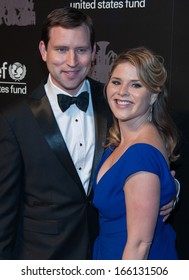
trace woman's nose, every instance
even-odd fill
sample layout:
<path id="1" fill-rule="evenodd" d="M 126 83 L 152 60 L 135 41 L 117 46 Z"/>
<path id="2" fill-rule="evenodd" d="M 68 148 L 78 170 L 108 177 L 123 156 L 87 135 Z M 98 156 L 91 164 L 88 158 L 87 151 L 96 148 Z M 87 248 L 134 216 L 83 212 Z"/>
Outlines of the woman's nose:
<path id="1" fill-rule="evenodd" d="M 126 86 L 122 86 L 119 91 L 119 95 L 122 96 L 128 96 L 130 94 L 128 90 L 128 87 Z"/>

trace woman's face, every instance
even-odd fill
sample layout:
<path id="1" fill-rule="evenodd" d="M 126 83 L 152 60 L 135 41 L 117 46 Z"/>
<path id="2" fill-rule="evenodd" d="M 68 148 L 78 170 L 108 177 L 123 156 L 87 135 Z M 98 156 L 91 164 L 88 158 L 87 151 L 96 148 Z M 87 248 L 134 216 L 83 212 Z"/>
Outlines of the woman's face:
<path id="1" fill-rule="evenodd" d="M 140 122 L 148 118 L 150 105 L 153 103 L 157 96 L 157 94 L 150 92 L 141 82 L 137 74 L 136 67 L 129 62 L 123 62 L 117 66 L 114 70 L 112 74 L 106 90 L 108 103 L 114 115 L 119 121 Z"/>

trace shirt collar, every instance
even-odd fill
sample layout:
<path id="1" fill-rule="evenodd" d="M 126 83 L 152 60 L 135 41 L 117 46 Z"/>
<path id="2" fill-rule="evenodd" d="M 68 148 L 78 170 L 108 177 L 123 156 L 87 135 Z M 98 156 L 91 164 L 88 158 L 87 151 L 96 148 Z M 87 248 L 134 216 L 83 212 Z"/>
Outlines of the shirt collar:
<path id="1" fill-rule="evenodd" d="M 70 94 L 63 90 L 58 87 L 52 82 L 51 76 L 50 73 L 46 84 L 45 87 L 48 98 L 52 100 L 57 99 L 56 95 L 61 93 L 66 95 L 71 96 Z M 78 96 L 81 92 L 86 91 L 90 93 L 90 89 L 89 82 L 86 78 L 86 80 L 84 80 L 82 87 L 81 87 L 75 96 Z"/>

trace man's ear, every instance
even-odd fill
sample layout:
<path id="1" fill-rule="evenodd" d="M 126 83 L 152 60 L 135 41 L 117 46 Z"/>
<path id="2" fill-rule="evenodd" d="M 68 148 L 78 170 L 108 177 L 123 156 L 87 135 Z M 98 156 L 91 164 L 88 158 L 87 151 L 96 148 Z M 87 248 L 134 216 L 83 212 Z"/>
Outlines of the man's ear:
<path id="1" fill-rule="evenodd" d="M 92 62 L 94 62 L 96 57 L 96 44 L 95 42 L 93 47 L 92 54 Z"/>
<path id="2" fill-rule="evenodd" d="M 46 55 L 47 51 L 46 53 L 46 47 L 43 41 L 40 41 L 39 45 L 39 49 L 41 56 L 44 62 L 45 61 L 46 63 Z"/>

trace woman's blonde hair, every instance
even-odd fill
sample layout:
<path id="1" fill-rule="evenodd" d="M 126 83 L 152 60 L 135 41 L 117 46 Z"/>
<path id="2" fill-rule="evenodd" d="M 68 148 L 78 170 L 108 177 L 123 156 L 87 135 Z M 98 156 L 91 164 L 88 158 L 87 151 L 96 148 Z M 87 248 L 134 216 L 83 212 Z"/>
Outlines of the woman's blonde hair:
<path id="1" fill-rule="evenodd" d="M 168 99 L 168 93 L 165 84 L 167 77 L 167 72 L 163 64 L 165 62 L 161 56 L 156 55 L 150 50 L 144 47 L 139 47 L 137 48 L 133 48 L 124 52 L 117 56 L 116 60 L 114 62 L 110 75 L 110 77 L 117 66 L 122 63 L 127 62 L 131 63 L 132 65 L 136 67 L 137 74 L 141 82 L 150 92 L 159 94 L 155 102 L 152 107 L 152 115 L 151 121 L 157 128 L 165 144 L 168 154 L 170 161 L 175 161 L 178 156 L 175 152 L 178 140 L 178 136 L 177 129 L 173 121 L 169 112 Z M 118 146 L 121 139 L 119 127 L 117 119 L 114 116 L 114 121 L 113 125 L 110 130 L 107 146 L 113 145 L 114 146 Z M 105 96 L 106 94 L 106 86 L 105 88 Z"/>

